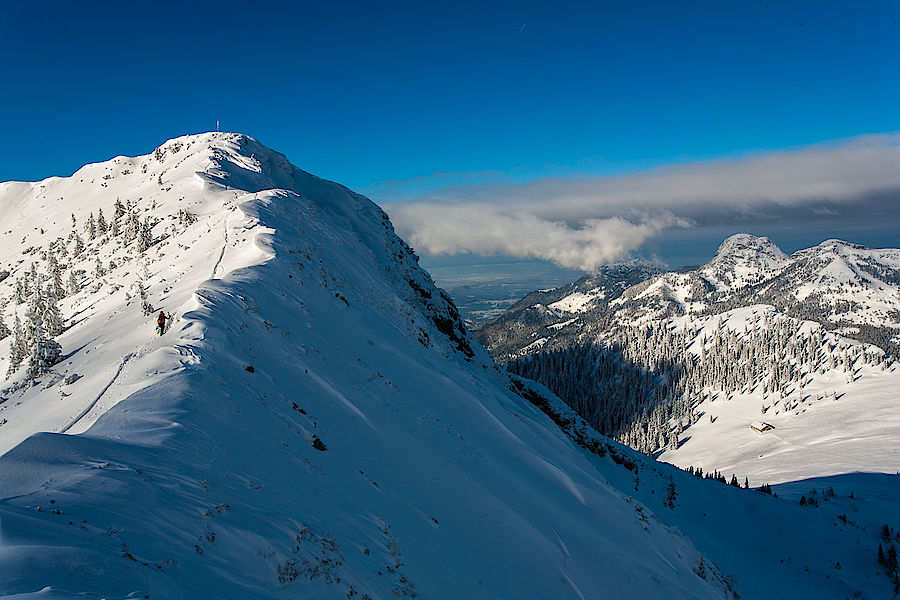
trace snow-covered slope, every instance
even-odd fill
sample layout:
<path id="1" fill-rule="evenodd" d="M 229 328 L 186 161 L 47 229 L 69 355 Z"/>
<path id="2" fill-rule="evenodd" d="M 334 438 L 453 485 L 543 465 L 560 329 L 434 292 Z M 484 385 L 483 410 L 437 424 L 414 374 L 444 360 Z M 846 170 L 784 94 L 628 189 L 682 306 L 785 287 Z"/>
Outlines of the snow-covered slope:
<path id="1" fill-rule="evenodd" d="M 3 392 L 0 469 L 0 595 L 21 598 L 709 598 L 769 598 L 773 587 L 795 598 L 883 597 L 891 587 L 875 559 L 880 521 L 889 511 L 878 494 L 897 482 L 878 482 L 877 492 L 853 497 L 836 485 L 840 506 L 857 501 L 880 507 L 845 527 L 828 507 L 814 512 L 766 495 L 699 479 L 637 454 L 596 434 L 547 390 L 511 377 L 496 367 L 462 327 L 454 305 L 433 283 L 376 205 L 344 188 L 308 175 L 250 138 L 236 134 L 206 134 L 172 140 L 151 155 L 84 167 L 76 176 L 33 184 L 6 184 L 0 191 L 4 228 L 2 296 L 7 300 L 28 271 L 49 271 L 52 242 L 66 281 L 77 273 L 59 309 L 65 321 L 61 360 L 31 385 L 20 366 Z M 69 234 L 103 209 L 107 220 L 117 197 L 136 218 L 120 215 L 124 230 L 78 241 Z M 141 303 L 172 313 L 172 326 L 159 338 Z M 3 307 L 6 321 L 26 308 L 12 299 Z M 723 535 L 738 522 L 747 530 Z"/>
<path id="2" fill-rule="evenodd" d="M 773 282 L 771 286 L 763 286 L 756 294 L 761 297 L 774 296 L 779 293 L 792 294 L 800 308 L 824 313 L 829 322 L 845 326 L 847 333 L 857 333 L 861 325 L 884 327 L 900 331 L 900 249 L 873 249 L 837 240 L 828 240 L 816 247 L 800 251 L 791 256 L 791 266 L 785 269 L 781 280 Z M 895 345 L 900 339 L 899 332 L 894 338 Z"/>
<path id="3" fill-rule="evenodd" d="M 739 386 L 704 386 L 690 415 L 683 415 L 680 439 L 662 452 L 659 459 L 686 468 L 692 466 L 750 478 L 751 485 L 771 484 L 864 471 L 895 473 L 900 469 L 900 362 L 885 362 L 883 351 L 826 331 L 819 323 L 797 321 L 776 312 L 771 306 L 759 305 L 726 312 L 719 316 L 694 319 L 686 317 L 671 319 L 671 326 L 688 336 L 687 351 L 702 361 L 718 354 L 713 345 L 728 346 L 727 336 L 733 336 L 754 354 L 719 368 L 732 371 L 759 371 L 760 378 L 747 377 L 748 384 Z M 776 336 L 767 335 L 777 328 L 788 342 L 772 350 L 786 360 L 774 359 L 766 349 Z"/>
<path id="4" fill-rule="evenodd" d="M 62 360 L 30 385 L 17 370 L 3 395 L 0 470 L 0 594 L 22 597 L 276 598 L 281 597 L 422 598 L 597 597 L 722 598 L 725 585 L 714 570 L 700 578 L 694 571 L 701 558 L 688 539 L 663 523 L 639 518 L 648 511 L 609 484 L 591 454 L 568 438 L 539 408 L 525 400 L 463 329 L 453 304 L 434 285 L 376 205 L 344 188 L 308 175 L 248 137 L 235 134 L 206 134 L 171 140 L 153 155 L 86 166 L 72 177 L 33 184 L 6 184 L 0 192 L 7 277 L 1 294 L 8 299 L 34 262 L 39 273 L 49 268 L 41 253 L 69 246 L 60 262 L 65 273 L 83 271 L 60 307 L 68 328 L 61 334 Z M 143 253 L 121 236 L 96 236 L 75 257 L 72 214 L 78 228 L 102 208 L 108 220 L 117 197 L 146 222 L 153 237 Z M 154 310 L 171 312 L 173 325 L 159 338 L 133 287 L 138 277 Z M 25 309 L 13 301 L 5 306 L 5 319 Z M 607 458 L 604 469 L 624 470 Z"/>

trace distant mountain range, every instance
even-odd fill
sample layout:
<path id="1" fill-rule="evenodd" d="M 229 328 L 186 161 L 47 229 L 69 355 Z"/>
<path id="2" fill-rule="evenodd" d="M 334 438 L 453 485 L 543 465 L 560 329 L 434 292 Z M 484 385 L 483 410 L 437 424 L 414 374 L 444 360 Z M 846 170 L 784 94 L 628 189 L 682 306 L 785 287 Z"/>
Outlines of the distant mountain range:
<path id="1" fill-rule="evenodd" d="M 900 381 L 900 249 L 874 249 L 833 239 L 788 256 L 766 238 L 739 233 L 724 240 L 713 259 L 699 267 L 663 273 L 647 262 L 635 261 L 608 266 L 565 287 L 531 293 L 477 333 L 483 345 L 512 371 L 547 385 L 600 431 L 638 449 L 685 468 L 692 466 L 740 473 L 759 483 L 868 470 L 894 473 L 900 469 L 900 409 L 897 404 Z M 757 420 L 763 420 L 778 431 L 764 436 L 750 427 Z"/>
<path id="2" fill-rule="evenodd" d="M 478 331 L 477 337 L 498 361 L 505 362 L 534 352 L 562 348 L 592 340 L 618 324 L 629 324 L 682 315 L 712 315 L 743 306 L 767 304 L 790 316 L 820 322 L 829 329 L 853 339 L 876 344 L 895 357 L 900 357 L 900 249 L 872 249 L 838 240 L 828 240 L 819 245 L 788 256 L 767 238 L 739 233 L 724 240 L 713 259 L 701 266 L 662 273 L 655 265 L 639 260 L 606 266 L 572 284 L 549 290 L 532 292 Z"/>

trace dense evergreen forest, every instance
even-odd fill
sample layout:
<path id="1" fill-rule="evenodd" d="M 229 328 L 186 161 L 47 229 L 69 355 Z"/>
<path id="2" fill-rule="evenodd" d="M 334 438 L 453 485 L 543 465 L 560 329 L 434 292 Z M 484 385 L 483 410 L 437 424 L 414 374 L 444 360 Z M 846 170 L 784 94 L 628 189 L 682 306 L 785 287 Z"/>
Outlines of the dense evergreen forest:
<path id="1" fill-rule="evenodd" d="M 753 393 L 761 397 L 760 414 L 796 411 L 804 404 L 822 399 L 823 395 L 803 392 L 814 376 L 832 372 L 852 383 L 863 364 L 887 369 L 893 358 L 875 346 L 852 343 L 813 323 L 805 323 L 772 311 L 762 311 L 733 328 L 721 315 L 702 318 L 652 321 L 641 325 L 618 327 L 597 343 L 578 345 L 565 349 L 529 355 L 506 364 L 509 371 L 545 384 L 602 433 L 648 454 L 669 447 L 676 447 L 684 430 L 704 416 L 696 407 L 705 400 L 726 401 L 736 394 Z"/>

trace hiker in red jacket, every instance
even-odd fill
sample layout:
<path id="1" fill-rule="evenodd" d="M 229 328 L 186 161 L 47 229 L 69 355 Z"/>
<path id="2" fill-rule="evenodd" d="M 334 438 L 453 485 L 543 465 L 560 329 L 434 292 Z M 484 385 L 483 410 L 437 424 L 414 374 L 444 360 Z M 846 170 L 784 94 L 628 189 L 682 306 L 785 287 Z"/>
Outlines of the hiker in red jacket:
<path id="1" fill-rule="evenodd" d="M 166 316 L 164 312 L 160 310 L 157 320 L 157 327 L 160 337 L 164 334 L 165 330 L 166 320 Z"/>

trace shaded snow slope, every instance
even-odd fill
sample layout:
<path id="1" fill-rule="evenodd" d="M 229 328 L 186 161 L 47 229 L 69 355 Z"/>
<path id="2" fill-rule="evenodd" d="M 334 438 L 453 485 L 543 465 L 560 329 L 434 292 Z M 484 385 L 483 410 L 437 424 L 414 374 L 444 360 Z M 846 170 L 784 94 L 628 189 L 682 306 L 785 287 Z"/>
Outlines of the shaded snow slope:
<path id="1" fill-rule="evenodd" d="M 431 281 L 378 206 L 340 186 L 308 175 L 247 136 L 208 133 L 169 141 L 154 155 L 87 166 L 72 177 L 31 184 L 5 184 L 0 193 L 5 235 L 3 260 L 13 272 L 4 285 L 13 285 L 52 242 L 69 235 L 72 212 L 80 229 L 88 214 L 127 198 L 152 229 L 152 245 L 143 253 L 117 239 L 86 240 L 84 251 L 64 258 L 67 273 L 79 270 L 77 289 L 60 304 L 69 329 L 59 336 L 65 359 L 29 387 L 17 371 L 4 394 L 0 432 L 0 594 L 18 597 L 288 598 L 422 598 L 722 598 L 729 584 L 688 539 L 607 481 L 608 476 L 630 479 L 632 471 L 607 456 L 602 460 L 575 443 L 536 404 L 526 401 L 465 331 L 451 302 Z M 152 317 L 143 316 L 133 285 L 140 277 L 154 309 L 171 313 L 174 323 L 163 337 L 155 337 Z M 90 268 L 97 260 L 115 267 L 103 274 Z M 814 576 L 799 575 L 817 590 L 823 587 Z M 23 309 L 10 301 L 5 314 Z"/>
<path id="2" fill-rule="evenodd" d="M 589 458 L 617 489 L 627 490 L 638 516 L 648 523 L 660 520 L 688 536 L 706 557 L 715 559 L 715 572 L 725 574 L 724 585 L 744 598 L 890 598 L 892 585 L 882 566 L 877 563 L 877 551 L 885 523 L 898 532 L 897 499 L 900 494 L 900 475 L 860 473 L 799 481 L 774 487 L 777 496 L 696 477 L 601 437 L 570 409 L 548 399 L 544 409 L 573 438 L 583 446 L 595 450 Z M 523 379 L 520 384 L 531 387 L 523 395 L 540 405 L 541 394 L 551 398 L 547 389 Z M 694 567 L 697 574 L 710 576 L 709 563 L 701 562 Z M 817 502 L 799 503 L 802 493 Z"/>

